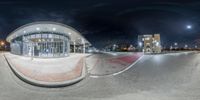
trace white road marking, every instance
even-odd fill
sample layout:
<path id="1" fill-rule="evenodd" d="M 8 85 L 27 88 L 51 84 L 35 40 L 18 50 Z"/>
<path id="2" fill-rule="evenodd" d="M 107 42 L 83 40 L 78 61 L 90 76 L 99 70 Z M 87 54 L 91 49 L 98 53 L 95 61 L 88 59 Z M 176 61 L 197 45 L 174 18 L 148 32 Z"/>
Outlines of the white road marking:
<path id="1" fill-rule="evenodd" d="M 113 75 L 117 75 L 122 73 L 126 71 L 132 67 L 134 65 L 141 59 L 142 59 L 143 55 L 144 56 L 143 54 L 140 58 L 130 65 L 128 66 L 130 67 L 128 67 L 123 70 L 112 74 Z"/>
<path id="2" fill-rule="evenodd" d="M 134 65 L 140 60 L 142 59 L 144 55 L 143 55 L 133 63 L 130 65 L 128 66 L 130 67 L 127 67 L 123 70 L 112 74 L 106 75 L 101 75 L 103 76 L 99 75 L 90 75 L 91 78 L 95 78 L 104 77 L 115 76 L 122 73 L 126 71 L 132 67 Z"/>

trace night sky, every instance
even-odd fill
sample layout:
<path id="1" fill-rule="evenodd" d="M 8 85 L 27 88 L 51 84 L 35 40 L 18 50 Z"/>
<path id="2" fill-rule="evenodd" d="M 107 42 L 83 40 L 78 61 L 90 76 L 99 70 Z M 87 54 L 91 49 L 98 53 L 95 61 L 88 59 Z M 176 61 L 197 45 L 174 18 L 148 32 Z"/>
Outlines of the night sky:
<path id="1" fill-rule="evenodd" d="M 74 28 L 83 34 L 95 47 L 100 48 L 106 46 L 111 43 L 129 43 L 137 45 L 137 36 L 140 34 L 146 34 L 161 33 L 161 38 L 162 44 L 168 46 L 176 42 L 180 44 L 194 44 L 196 40 L 200 39 L 200 1 L 196 0 L 178 0 L 180 1 L 172 0 L 153 0 L 149 1 L 145 0 L 82 0 L 44 1 L 39 0 L 33 1 L 17 1 L 5 0 L 0 2 L 0 39 L 5 39 L 9 33 L 22 25 L 36 21 L 54 21 L 66 24 Z M 191 29 L 187 29 L 187 25 L 191 25 L 193 27 Z"/>

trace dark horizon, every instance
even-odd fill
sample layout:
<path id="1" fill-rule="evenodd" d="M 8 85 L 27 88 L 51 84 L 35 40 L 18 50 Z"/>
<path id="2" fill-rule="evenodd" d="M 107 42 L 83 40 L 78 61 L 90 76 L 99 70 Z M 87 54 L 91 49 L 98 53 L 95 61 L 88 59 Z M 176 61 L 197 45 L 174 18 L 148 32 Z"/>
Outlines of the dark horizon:
<path id="1" fill-rule="evenodd" d="M 54 1 L 14 1 L 8 0 L 10 1 L 0 1 L 0 12 L 1 10 L 0 19 L 0 35 L 0 39 L 5 39 L 9 33 L 13 31 L 17 28 L 25 24 L 37 21 L 53 21 L 58 22 L 69 25 L 79 31 L 84 36 L 96 47 L 101 48 L 109 44 L 120 43 L 129 43 L 137 45 L 137 36 L 141 34 L 149 34 L 160 33 L 161 37 L 161 41 L 164 45 L 169 46 L 176 42 L 180 43 L 181 45 L 188 44 L 196 45 L 197 41 L 200 37 L 200 23 L 200 16 L 199 12 L 200 8 L 200 2 L 196 0 L 192 0 L 188 1 L 184 0 L 175 1 L 163 0 L 151 0 L 153 1 L 137 0 L 134 1 L 130 0 L 121 1 L 111 0 L 103 0 L 99 1 L 95 0 L 88 0 L 80 1 L 82 0 L 68 1 Z M 191 29 L 186 28 L 188 25 L 192 26 Z"/>

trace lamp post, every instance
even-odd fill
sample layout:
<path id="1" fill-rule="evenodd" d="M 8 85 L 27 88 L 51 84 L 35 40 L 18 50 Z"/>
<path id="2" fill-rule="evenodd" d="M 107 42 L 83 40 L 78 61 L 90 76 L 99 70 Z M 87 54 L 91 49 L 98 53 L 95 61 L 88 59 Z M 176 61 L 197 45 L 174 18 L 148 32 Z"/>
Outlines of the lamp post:
<path id="1" fill-rule="evenodd" d="M 143 46 L 142 42 L 140 42 L 138 43 L 139 47 L 139 50 L 142 51 L 142 44 Z"/>
<path id="2" fill-rule="evenodd" d="M 170 52 L 173 48 L 173 46 L 170 46 Z"/>
<path id="3" fill-rule="evenodd" d="M 189 48 L 188 47 L 187 43 L 186 45 L 185 43 L 185 49 Z"/>
<path id="4" fill-rule="evenodd" d="M 176 51 L 178 48 L 178 43 L 176 41 L 174 44 Z"/>
<path id="5" fill-rule="evenodd" d="M 112 48 L 112 51 L 116 51 L 116 44 L 114 44 Z"/>
<path id="6" fill-rule="evenodd" d="M 197 47 L 199 46 L 195 45 L 195 49 L 199 48 Z"/>

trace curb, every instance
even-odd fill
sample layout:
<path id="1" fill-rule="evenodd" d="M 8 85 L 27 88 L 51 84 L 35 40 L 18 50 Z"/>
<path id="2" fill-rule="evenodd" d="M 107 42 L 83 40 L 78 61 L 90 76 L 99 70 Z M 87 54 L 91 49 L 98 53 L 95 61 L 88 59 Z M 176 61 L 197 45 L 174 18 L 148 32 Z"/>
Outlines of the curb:
<path id="1" fill-rule="evenodd" d="M 27 83 L 32 85 L 41 87 L 52 88 L 63 87 L 75 84 L 79 82 L 85 78 L 87 74 L 86 75 L 86 70 L 84 61 L 83 60 L 84 67 L 83 65 L 81 76 L 72 80 L 60 82 L 47 82 L 34 80 L 29 78 L 25 76 L 14 68 L 12 64 L 10 63 L 8 58 L 7 58 L 5 54 L 4 53 L 4 57 L 9 66 L 12 71 L 18 78 Z"/>

